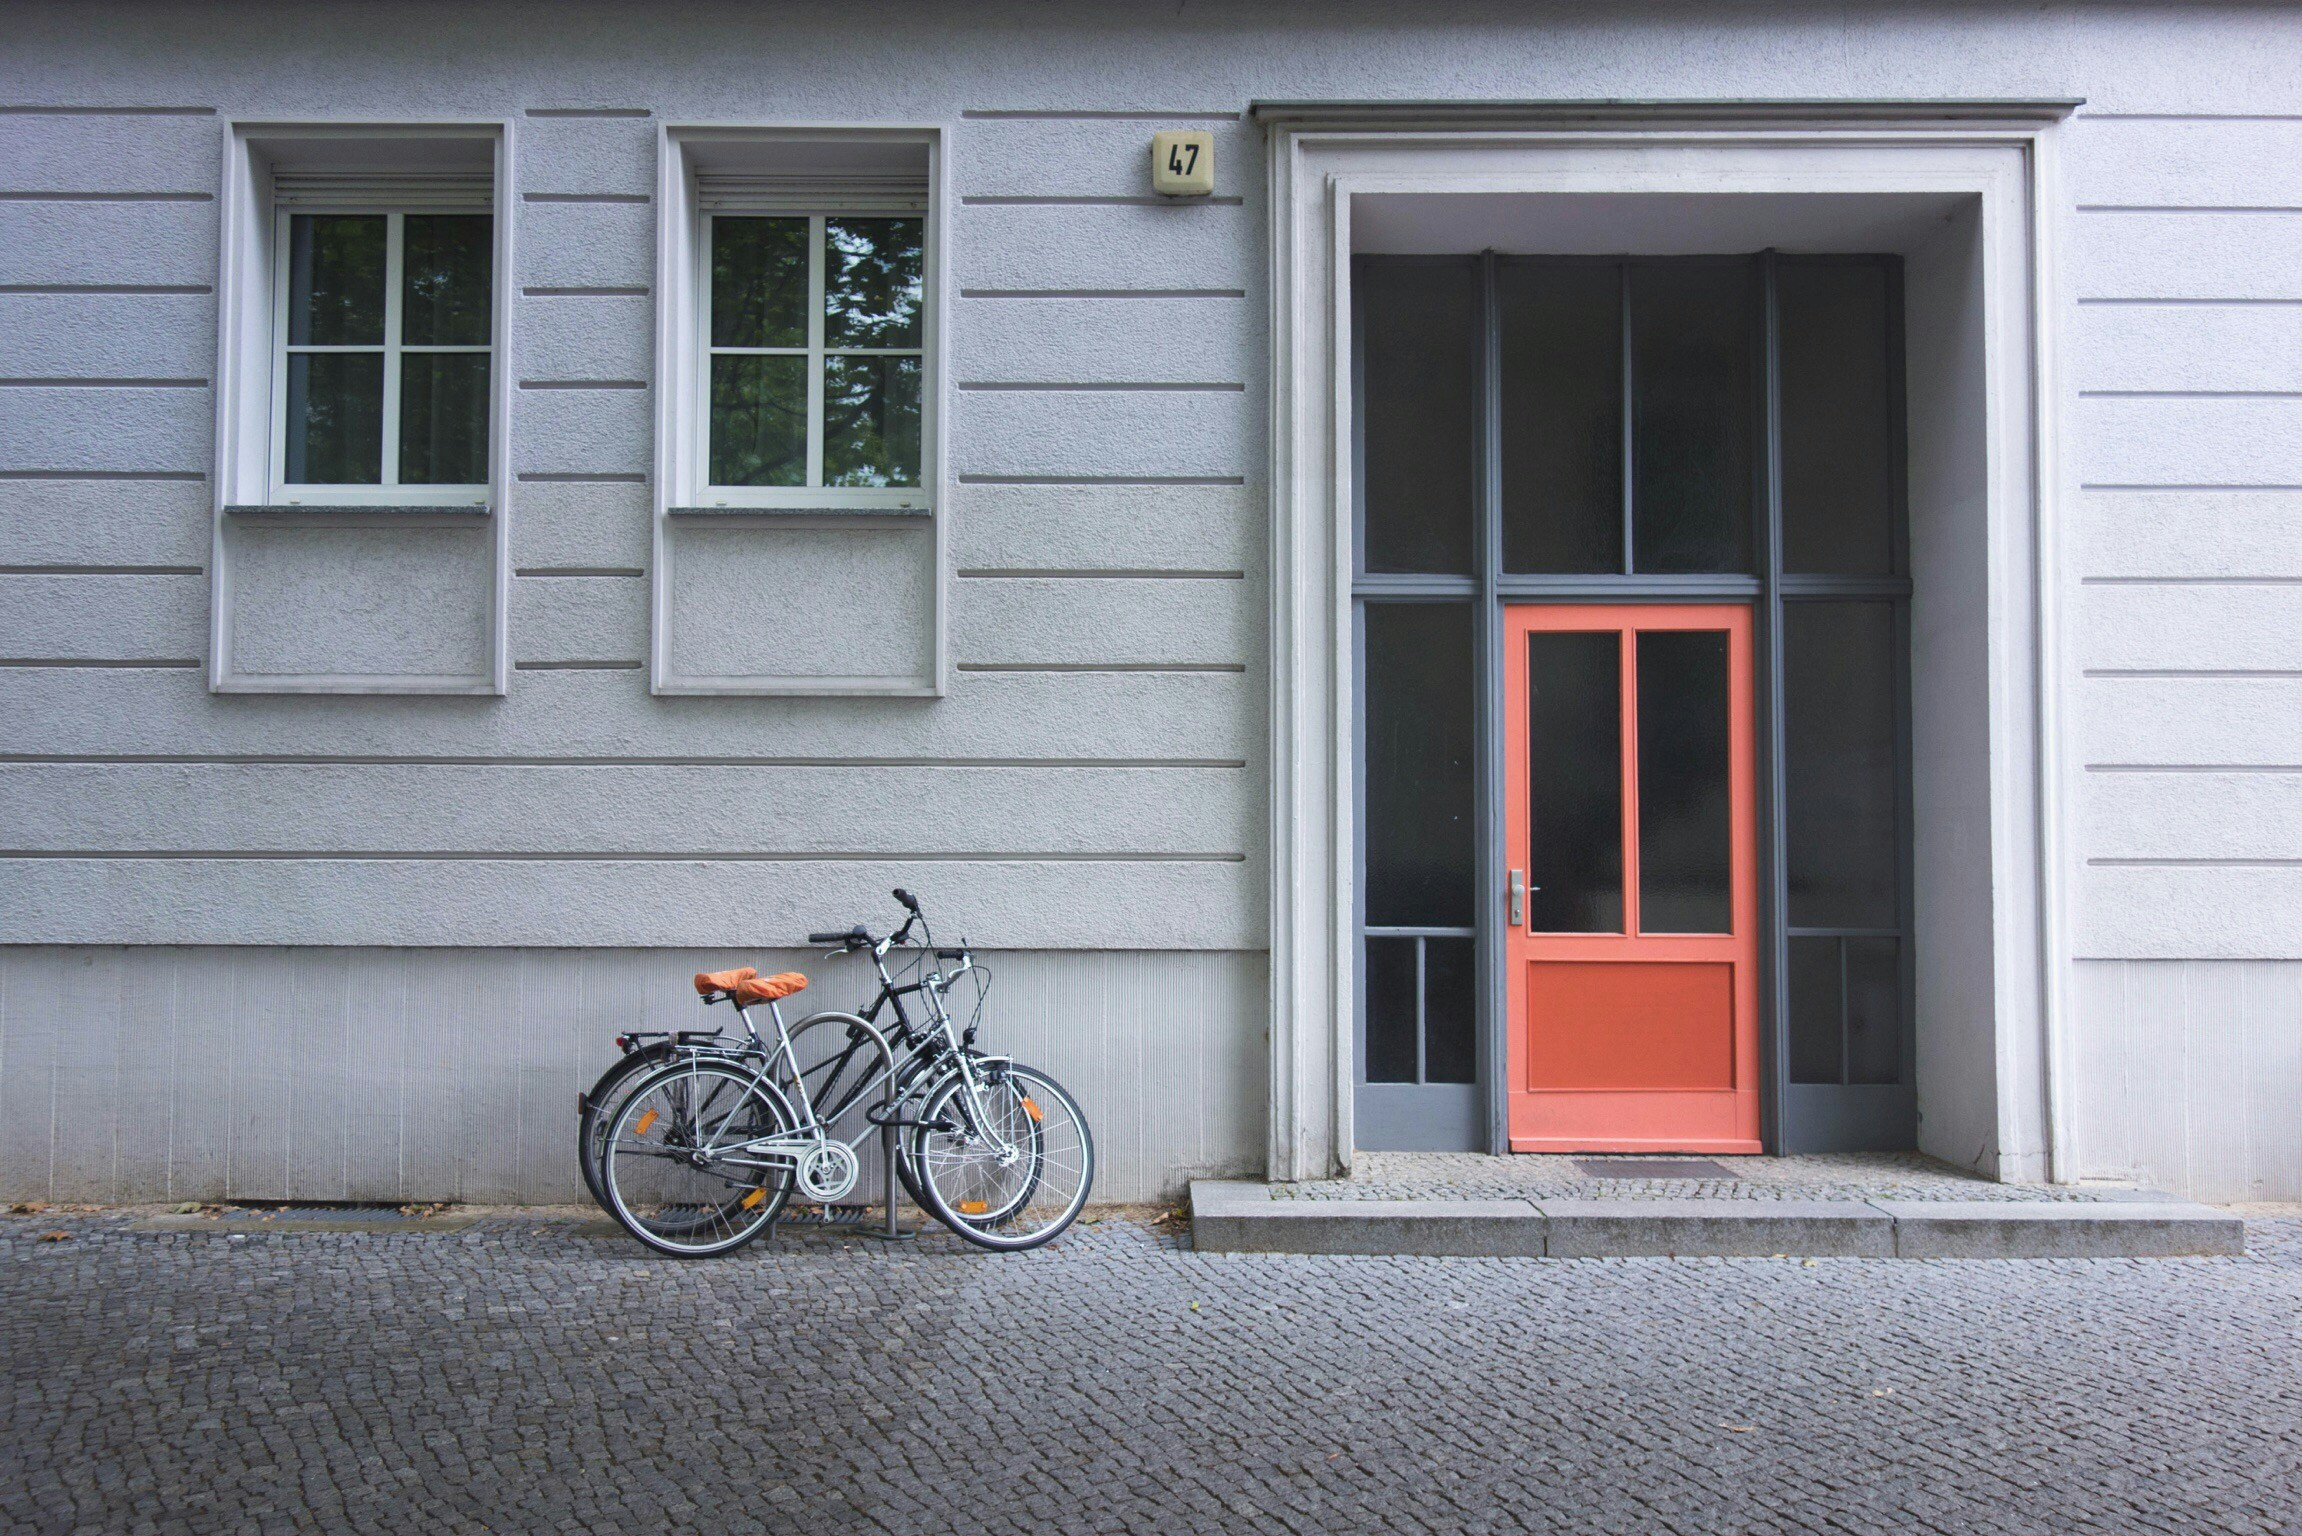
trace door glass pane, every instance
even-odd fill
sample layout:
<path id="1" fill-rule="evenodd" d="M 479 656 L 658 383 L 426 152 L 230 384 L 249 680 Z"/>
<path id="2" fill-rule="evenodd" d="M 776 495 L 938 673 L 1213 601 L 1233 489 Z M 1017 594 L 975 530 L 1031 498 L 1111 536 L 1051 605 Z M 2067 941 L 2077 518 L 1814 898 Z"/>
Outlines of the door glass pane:
<path id="1" fill-rule="evenodd" d="M 917 348 L 922 346 L 921 307 L 923 258 L 922 220 L 915 218 L 826 218 L 825 346 L 831 348 Z"/>
<path id="2" fill-rule="evenodd" d="M 1475 265 L 1466 261 L 1402 261 L 1361 258 L 1354 266 L 1361 383 L 1357 412 L 1361 436 L 1362 569 L 1372 572 L 1467 573 L 1471 572 L 1479 307 Z"/>
<path id="3" fill-rule="evenodd" d="M 1465 603 L 1369 603 L 1364 610 L 1366 700 L 1365 737 L 1366 853 L 1365 921 L 1372 926 L 1472 926 L 1474 919 L 1472 608 Z"/>
<path id="4" fill-rule="evenodd" d="M 1366 1077 L 1369 1082 L 1416 1082 L 1418 1078 L 1416 939 L 1372 936 L 1366 940 Z"/>
<path id="5" fill-rule="evenodd" d="M 1430 938 L 1425 940 L 1425 1081 L 1466 1084 L 1476 1082 L 1476 987 L 1475 940 L 1468 938 Z"/>
<path id="6" fill-rule="evenodd" d="M 402 341 L 407 345 L 486 345 L 490 339 L 490 316 L 492 219 L 484 215 L 410 215 L 404 218 Z"/>
<path id="7" fill-rule="evenodd" d="M 488 480 L 488 386 L 490 357 L 484 352 L 456 353 L 407 352 L 402 355 L 399 478 L 403 484 L 478 485 Z"/>
<path id="8" fill-rule="evenodd" d="M 711 345 L 743 347 L 799 347 L 807 345 L 808 219 L 801 217 L 716 217 L 712 222 Z"/>
<path id="9" fill-rule="evenodd" d="M 1622 503 L 1622 269 L 1612 263 L 1505 263 L 1498 272 L 1501 343 L 1500 432 L 1503 568 L 1524 573 L 1618 573 L 1623 570 Z"/>
<path id="10" fill-rule="evenodd" d="M 1648 933 L 1723 933 L 1731 931 L 1729 761 L 1728 635 L 1722 631 L 1645 631 L 1636 636 L 1640 931 Z"/>
<path id="11" fill-rule="evenodd" d="M 1845 941 L 1848 1082 L 1859 1084 L 1894 1084 L 1901 1080 L 1902 1048 L 1902 991 L 1897 940 L 1889 938 L 1851 938 Z"/>
<path id="12" fill-rule="evenodd" d="M 845 355 L 825 359 L 823 473 L 826 486 L 917 486 L 920 475 L 920 360 L 917 356 Z"/>
<path id="13" fill-rule="evenodd" d="M 728 486 L 797 486 L 805 483 L 807 464 L 807 357 L 803 354 L 722 354 L 711 357 L 710 484 Z"/>
<path id="14" fill-rule="evenodd" d="M 1898 927 L 1899 860 L 1896 795 L 1895 608 L 1890 602 L 1800 602 L 1785 604 L 1784 657 L 1786 829 L 1789 922 L 1793 927 Z"/>
<path id="15" fill-rule="evenodd" d="M 343 216 L 294 215 L 290 221 L 288 345 L 382 345 L 384 331 L 387 218 L 381 215 Z"/>
<path id="16" fill-rule="evenodd" d="M 1633 355 L 1634 563 L 1640 573 L 1751 571 L 1750 533 L 1753 465 L 1753 326 L 1755 299 L 1751 268 L 1745 264 L 1633 265 L 1630 278 Z"/>
<path id="17" fill-rule="evenodd" d="M 1801 1084 L 1841 1084 L 1843 1072 L 1839 954 L 1839 939 L 1824 937 L 1791 937 L 1788 942 L 1787 998 L 1790 1081 Z"/>
<path id="18" fill-rule="evenodd" d="M 291 353 L 287 359 L 285 481 L 291 484 L 381 484 L 383 361 L 381 352 L 353 353 Z"/>
<path id="19" fill-rule="evenodd" d="M 1784 570 L 1803 573 L 1888 574 L 1892 571 L 1891 515 L 1895 441 L 1889 347 L 1888 268 L 1878 261 L 1824 263 L 1784 262 L 1777 272 L 1781 419 Z"/>
<path id="20" fill-rule="evenodd" d="M 1529 927 L 1536 932 L 1623 932 L 1621 678 L 1619 632 L 1537 632 L 1528 635 L 1530 842 L 1527 858 Z"/>

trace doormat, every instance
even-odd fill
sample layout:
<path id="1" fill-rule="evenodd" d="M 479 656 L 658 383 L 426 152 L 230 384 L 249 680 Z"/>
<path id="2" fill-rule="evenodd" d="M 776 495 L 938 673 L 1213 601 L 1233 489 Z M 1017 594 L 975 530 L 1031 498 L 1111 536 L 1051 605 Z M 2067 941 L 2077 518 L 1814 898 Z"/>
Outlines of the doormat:
<path id="1" fill-rule="evenodd" d="M 1740 1176 L 1723 1165 L 1708 1159 L 1692 1157 L 1661 1157 L 1657 1158 L 1603 1158 L 1575 1159 L 1575 1166 L 1587 1176 L 1600 1179 L 1733 1180 Z"/>

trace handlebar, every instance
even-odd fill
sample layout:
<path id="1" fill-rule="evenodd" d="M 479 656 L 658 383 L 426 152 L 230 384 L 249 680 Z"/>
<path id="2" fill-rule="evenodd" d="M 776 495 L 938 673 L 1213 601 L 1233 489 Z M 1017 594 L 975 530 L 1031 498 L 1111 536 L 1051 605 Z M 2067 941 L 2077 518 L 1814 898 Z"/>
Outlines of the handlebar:
<path id="1" fill-rule="evenodd" d="M 869 946 L 874 942 L 865 928 L 859 924 L 844 932 L 812 932 L 807 937 L 807 942 L 812 946 L 837 946 L 850 949 Z"/>

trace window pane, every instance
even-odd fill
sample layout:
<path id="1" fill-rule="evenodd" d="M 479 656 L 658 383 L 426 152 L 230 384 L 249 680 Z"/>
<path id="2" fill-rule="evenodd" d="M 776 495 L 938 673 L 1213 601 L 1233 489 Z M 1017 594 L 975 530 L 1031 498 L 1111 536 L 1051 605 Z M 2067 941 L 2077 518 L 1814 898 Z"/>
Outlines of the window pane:
<path id="1" fill-rule="evenodd" d="M 807 345 L 808 219 L 792 217 L 715 217 L 712 221 L 711 345 L 798 347 Z"/>
<path id="2" fill-rule="evenodd" d="M 1529 634 L 1529 752 L 1531 844 L 1528 854 L 1530 928 L 1538 932 L 1623 932 L 1622 806 L 1620 634 L 1603 632 Z"/>
<path id="3" fill-rule="evenodd" d="M 1472 609 L 1468 604 L 1368 604 L 1365 609 L 1366 922 L 1376 926 L 1471 926 L 1474 920 Z"/>
<path id="4" fill-rule="evenodd" d="M 1647 933 L 1724 933 L 1731 930 L 1730 865 L 1728 635 L 1722 631 L 1647 631 L 1637 635 L 1639 889 L 1640 931 Z"/>
<path id="5" fill-rule="evenodd" d="M 1466 574 L 1471 571 L 1478 299 L 1475 266 L 1471 263 L 1361 259 L 1355 269 L 1362 375 L 1358 414 L 1363 447 L 1361 497 L 1364 521 L 1363 569 L 1372 572 L 1433 572 Z"/>
<path id="6" fill-rule="evenodd" d="M 1417 996 L 1415 939 L 1372 937 L 1366 939 L 1366 1075 L 1369 1082 L 1414 1082 L 1418 1080 Z"/>
<path id="7" fill-rule="evenodd" d="M 291 354 L 287 359 L 286 444 L 285 480 L 291 484 L 381 484 L 383 356 L 379 353 Z"/>
<path id="8" fill-rule="evenodd" d="M 383 216 L 332 216 L 294 215 L 290 222 L 288 341 L 290 345 L 382 345 L 384 330 L 387 218 Z"/>
<path id="9" fill-rule="evenodd" d="M 1901 1081 L 1902 1049 L 1901 1003 L 1902 997 L 1898 943 L 1895 939 L 1857 938 L 1845 940 L 1848 1081 L 1858 1084 L 1892 1084 Z"/>
<path id="10" fill-rule="evenodd" d="M 1845 574 L 1889 574 L 1893 568 L 1891 530 L 1895 438 L 1889 350 L 1888 269 L 1879 262 L 1823 264 L 1783 263 L 1777 269 L 1785 570 Z"/>
<path id="11" fill-rule="evenodd" d="M 710 484 L 721 486 L 799 486 L 805 484 L 807 464 L 807 358 L 803 355 L 716 355 L 711 360 L 711 393 Z"/>
<path id="12" fill-rule="evenodd" d="M 1790 1081 L 1802 1084 L 1841 1084 L 1843 1072 L 1839 954 L 1840 939 L 1825 937 L 1793 937 L 1788 940 L 1787 997 Z"/>
<path id="13" fill-rule="evenodd" d="M 922 346 L 922 220 L 915 218 L 826 218 L 826 242 L 825 345 L 830 348 L 917 348 Z"/>
<path id="14" fill-rule="evenodd" d="M 1797 602 L 1785 604 L 1784 655 L 1786 838 L 1789 922 L 1795 927 L 1898 927 L 1898 859 L 1895 610 L 1889 602 Z"/>
<path id="15" fill-rule="evenodd" d="M 1633 265 L 1630 278 L 1633 339 L 1634 561 L 1639 572 L 1747 572 L 1752 568 L 1750 530 L 1754 380 L 1751 332 L 1755 309 L 1751 267 L 1709 264 Z"/>
<path id="16" fill-rule="evenodd" d="M 478 485 L 488 480 L 488 406 L 490 359 L 487 353 L 437 353 L 407 352 L 402 354 L 399 478 L 403 484 Z"/>
<path id="17" fill-rule="evenodd" d="M 1476 1081 L 1476 941 L 1469 938 L 1431 938 L 1425 940 L 1425 1082 L 1470 1084 Z"/>
<path id="18" fill-rule="evenodd" d="M 1610 264 L 1508 263 L 1498 273 L 1501 334 L 1500 430 L 1503 561 L 1506 571 L 1531 573 L 1595 573 L 1623 571 L 1621 268 Z"/>
<path id="19" fill-rule="evenodd" d="M 920 360 L 914 356 L 850 355 L 825 359 L 823 471 L 826 486 L 916 486 L 920 478 Z"/>
<path id="20" fill-rule="evenodd" d="M 490 340 L 490 316 L 492 219 L 487 216 L 406 215 L 404 222 L 402 341 L 407 345 L 486 345 Z"/>

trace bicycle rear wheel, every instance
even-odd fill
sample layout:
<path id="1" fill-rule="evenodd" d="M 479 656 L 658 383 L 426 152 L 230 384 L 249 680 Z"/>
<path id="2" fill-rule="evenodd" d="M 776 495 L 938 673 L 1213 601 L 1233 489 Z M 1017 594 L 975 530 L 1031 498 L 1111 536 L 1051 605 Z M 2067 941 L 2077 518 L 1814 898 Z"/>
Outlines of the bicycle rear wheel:
<path id="1" fill-rule="evenodd" d="M 1068 1093 L 1047 1074 L 1018 1064 L 990 1061 L 965 1074 L 954 1074 L 931 1094 L 912 1140 L 912 1160 L 926 1209 L 963 1239 L 986 1248 L 1005 1251 L 1031 1249 L 1052 1240 L 1075 1220 L 1091 1192 L 1094 1170 L 1093 1140 L 1082 1112 Z M 970 1094 L 968 1078 L 976 1080 L 978 1092 Z"/>
<path id="2" fill-rule="evenodd" d="M 604 1211 L 609 1209 L 602 1170 L 607 1139 L 623 1093 L 645 1074 L 656 1069 L 672 1058 L 673 1048 L 666 1042 L 643 1047 L 622 1055 L 604 1071 L 580 1101 L 577 1146 L 580 1173 L 592 1200 Z"/>
<path id="3" fill-rule="evenodd" d="M 790 1162 L 740 1150 L 748 1141 L 791 1135 L 799 1123 L 780 1090 L 734 1064 L 691 1060 L 668 1065 L 637 1084 L 614 1115 L 605 1148 L 603 1179 L 610 1214 L 638 1240 L 657 1251 L 679 1257 L 711 1257 L 736 1250 L 765 1230 L 787 1203 L 795 1177 Z"/>

